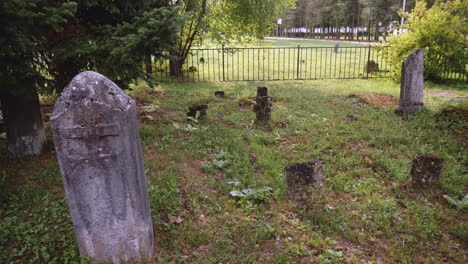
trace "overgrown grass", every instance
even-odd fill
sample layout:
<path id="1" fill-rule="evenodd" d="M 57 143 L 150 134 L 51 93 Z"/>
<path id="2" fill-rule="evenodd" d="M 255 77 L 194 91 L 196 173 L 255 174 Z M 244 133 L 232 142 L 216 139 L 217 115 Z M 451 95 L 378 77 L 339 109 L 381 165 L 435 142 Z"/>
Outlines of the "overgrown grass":
<path id="1" fill-rule="evenodd" d="M 467 108 L 467 103 L 453 102 L 437 96 L 426 96 L 425 100 L 428 110 L 405 119 L 393 113 L 394 108 L 379 108 L 363 103 L 348 95 L 359 92 L 378 92 L 398 97 L 399 86 L 387 81 L 356 80 L 352 81 L 299 81 L 264 83 L 223 83 L 163 84 L 156 94 L 143 84 L 136 86 L 132 95 L 150 103 L 155 110 L 155 119 L 141 123 L 140 127 L 155 234 L 154 263 L 467 263 L 467 211 L 451 207 L 442 196 L 446 194 L 459 200 L 468 193 L 466 171 L 466 120 L 438 118 L 440 111 L 450 105 Z M 27 160 L 8 160 L 4 142 L 0 142 L 1 167 L 0 250 L 0 263 L 80 263 L 71 224 L 54 153 L 50 152 Z M 293 208 L 285 199 L 284 168 L 288 163 L 323 160 L 325 183 L 323 189 L 312 197 L 310 205 L 301 209 Z M 409 171 L 412 158 L 418 153 L 436 153 L 444 159 L 444 169 L 440 185 L 429 188 L 411 186 Z M 267 86 L 273 99 L 273 125 L 271 129 L 257 128 L 252 121 L 255 116 L 248 98 L 255 95 L 257 85 Z M 188 105 L 208 103 L 208 116 L 197 122 L 185 120 Z M 252 189 L 255 193 L 237 199 L 230 197 L 229 192 Z M 452 91 L 451 87 L 427 84 L 426 91 L 437 90 Z M 218 90 L 226 90 L 227 98 L 216 98 L 213 93 Z M 357 121 L 348 120 L 345 115 L 353 115 Z"/>

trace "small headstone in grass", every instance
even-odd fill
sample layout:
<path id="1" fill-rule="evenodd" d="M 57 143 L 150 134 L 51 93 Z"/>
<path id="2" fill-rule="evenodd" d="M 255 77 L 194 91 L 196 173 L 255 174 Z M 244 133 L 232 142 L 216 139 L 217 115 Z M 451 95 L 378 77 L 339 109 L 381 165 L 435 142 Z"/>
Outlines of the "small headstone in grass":
<path id="1" fill-rule="evenodd" d="M 215 96 L 217 97 L 224 98 L 225 96 L 225 92 L 223 91 L 215 91 Z"/>
<path id="2" fill-rule="evenodd" d="M 266 87 L 257 87 L 257 97 L 266 96 L 268 96 L 268 88 Z"/>
<path id="3" fill-rule="evenodd" d="M 323 164 L 320 160 L 315 162 L 297 163 L 287 165 L 285 171 L 286 183 L 287 195 L 288 199 L 294 202 L 298 202 L 299 204 L 308 200 L 310 193 L 314 188 L 321 187 L 323 183 Z"/>
<path id="4" fill-rule="evenodd" d="M 401 82 L 400 97 L 399 108 L 395 111 L 401 115 L 405 115 L 423 110 L 425 107 L 423 104 L 424 72 L 424 52 L 420 49 L 416 49 L 402 64 L 402 71 Z"/>
<path id="5" fill-rule="evenodd" d="M 340 45 L 338 42 L 334 47 L 333 51 L 335 54 L 338 53 L 340 46 Z"/>
<path id="6" fill-rule="evenodd" d="M 344 119 L 350 121 L 357 121 L 358 119 L 356 116 L 349 114 L 345 116 Z"/>
<path id="7" fill-rule="evenodd" d="M 256 104 L 255 104 L 253 109 L 256 114 L 256 123 L 260 125 L 267 125 L 271 120 L 272 102 L 271 97 L 267 96 L 261 96 L 255 98 Z"/>
<path id="8" fill-rule="evenodd" d="M 135 102 L 114 83 L 99 73 L 88 71 L 76 76 L 64 90 L 55 104 L 51 123 L 57 155 L 79 248 L 81 255 L 90 258 L 92 262 L 105 263 L 130 263 L 143 261 L 151 257 L 153 246 L 153 229 L 147 191 L 137 120 L 137 113 Z"/>
<path id="9" fill-rule="evenodd" d="M 253 110 L 256 114 L 256 123 L 260 125 L 267 125 L 271 121 L 272 101 L 271 97 L 268 96 L 268 88 L 266 87 L 257 87 L 257 96 L 255 99 L 256 104 L 254 105 Z"/>
<path id="10" fill-rule="evenodd" d="M 364 71 L 367 73 L 377 72 L 379 71 L 379 67 L 378 62 L 377 64 L 374 60 L 370 60 L 365 64 Z"/>
<path id="11" fill-rule="evenodd" d="M 435 154 L 417 154 L 412 163 L 411 173 L 412 177 L 412 182 L 418 184 L 430 184 L 437 183 L 439 180 L 442 172 L 443 166 L 443 159 Z"/>
<path id="12" fill-rule="evenodd" d="M 187 114 L 187 116 L 193 118 L 197 120 L 201 119 L 202 117 L 206 115 L 206 112 L 208 108 L 208 105 L 204 104 L 200 105 L 189 106 L 189 111 Z"/>

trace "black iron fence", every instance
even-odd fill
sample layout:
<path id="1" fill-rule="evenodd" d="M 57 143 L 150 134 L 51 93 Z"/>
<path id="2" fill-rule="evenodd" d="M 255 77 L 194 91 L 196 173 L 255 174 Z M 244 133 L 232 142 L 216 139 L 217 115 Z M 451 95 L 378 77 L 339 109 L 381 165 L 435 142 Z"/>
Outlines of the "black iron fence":
<path id="1" fill-rule="evenodd" d="M 167 81 L 258 81 L 293 80 L 336 79 L 351 79 L 384 78 L 390 77 L 390 70 L 381 53 L 377 52 L 376 47 L 371 45 L 360 47 L 279 47 L 257 48 L 230 48 L 208 49 L 192 49 L 186 59 L 179 74 L 172 73 L 169 59 L 157 62 L 153 71 L 158 80 L 162 82 Z M 467 77 L 448 72 L 445 76 L 454 80 Z M 389 47 L 379 47 L 384 49 Z"/>

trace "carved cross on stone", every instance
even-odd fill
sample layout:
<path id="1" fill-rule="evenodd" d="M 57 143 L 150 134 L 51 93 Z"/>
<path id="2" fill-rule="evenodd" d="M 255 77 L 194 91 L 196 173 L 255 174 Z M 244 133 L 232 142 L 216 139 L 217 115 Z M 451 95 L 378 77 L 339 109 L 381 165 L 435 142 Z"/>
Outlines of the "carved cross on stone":
<path id="1" fill-rule="evenodd" d="M 113 146 L 105 143 L 113 140 L 105 140 L 105 138 L 114 137 L 120 135 L 120 126 L 117 122 L 112 124 L 99 124 L 95 126 L 88 128 L 84 128 L 81 126 L 70 127 L 62 128 L 60 133 L 68 140 L 76 140 L 85 143 L 85 148 L 88 150 L 82 153 L 86 155 L 77 156 L 71 155 L 68 157 L 72 160 L 80 161 L 87 160 L 96 160 L 118 155 L 120 152 Z"/>

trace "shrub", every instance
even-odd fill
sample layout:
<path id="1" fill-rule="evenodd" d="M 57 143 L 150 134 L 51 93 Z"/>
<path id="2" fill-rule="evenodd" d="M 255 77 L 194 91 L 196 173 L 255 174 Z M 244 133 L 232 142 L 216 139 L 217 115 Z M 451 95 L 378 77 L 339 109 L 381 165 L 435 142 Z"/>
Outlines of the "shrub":
<path id="1" fill-rule="evenodd" d="M 384 55 L 393 72 L 393 76 L 396 80 L 400 79 L 402 61 L 416 49 L 420 48 L 424 50 L 425 58 L 425 79 L 435 81 L 441 80 L 445 72 L 451 72 L 467 76 L 467 71 L 466 64 L 468 56 L 466 41 L 468 30 L 467 18 L 468 16 L 468 2 L 459 0 L 448 1 L 447 3 L 437 0 L 433 6 L 428 9 L 424 1 L 418 1 L 415 7 L 411 13 L 405 15 L 407 22 L 404 26 L 406 33 L 393 37 L 386 43 L 391 47 L 381 50 Z"/>

